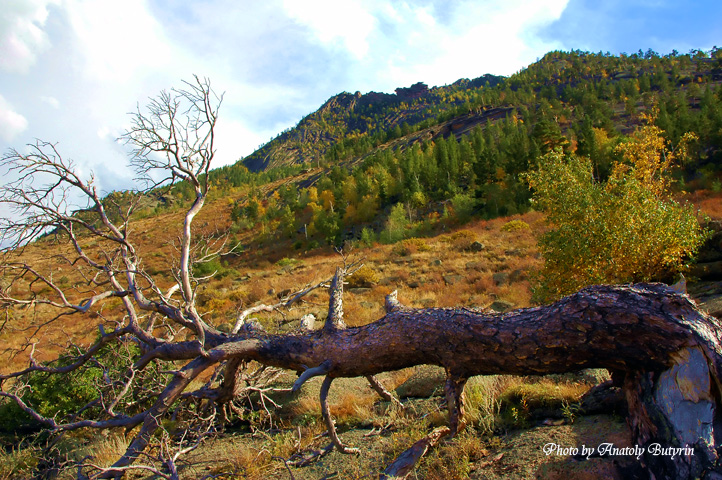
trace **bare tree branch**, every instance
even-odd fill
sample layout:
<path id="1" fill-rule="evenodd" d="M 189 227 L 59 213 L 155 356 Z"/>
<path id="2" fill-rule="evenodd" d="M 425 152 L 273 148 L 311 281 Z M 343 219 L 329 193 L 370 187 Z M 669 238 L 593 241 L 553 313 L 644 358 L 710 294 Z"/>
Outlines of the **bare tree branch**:
<path id="1" fill-rule="evenodd" d="M 225 334 L 208 323 L 198 301 L 198 285 L 206 279 L 193 275 L 193 265 L 212 259 L 225 247 L 224 240 L 199 232 L 193 222 L 208 197 L 210 167 L 215 154 L 215 129 L 222 98 L 214 93 L 208 80 L 196 77 L 182 89 L 163 92 L 132 115 L 131 127 L 123 137 L 133 150 L 132 164 L 145 187 L 127 197 L 101 197 L 91 177 L 82 179 L 52 144 L 38 141 L 25 154 L 12 149 L 0 159 L 0 169 L 11 170 L 19 179 L 0 188 L 0 205 L 12 209 L 16 216 L 0 220 L 0 239 L 8 246 L 0 252 L 0 305 L 5 311 L 5 330 L 17 319 L 26 324 L 17 330 L 25 335 L 9 353 L 28 356 L 28 367 L 0 372 L 0 398 L 14 402 L 24 414 L 53 433 L 86 428 L 125 428 L 135 435 L 124 453 L 109 467 L 87 464 L 97 478 L 115 478 L 139 468 L 165 478 L 177 478 L 178 460 L 216 430 L 227 414 L 240 411 L 241 399 L 253 395 L 269 414 L 274 404 L 267 394 L 283 368 L 300 373 L 292 391 L 314 376 L 324 376 L 319 401 L 332 443 L 339 451 L 350 452 L 336 432 L 327 399 L 333 378 L 363 376 L 384 399 L 394 401 L 373 375 L 421 364 L 436 364 L 447 371 L 446 393 L 450 428 L 432 432 L 411 455 L 410 465 L 443 436 L 463 429 L 465 379 L 478 374 L 547 374 L 593 367 L 610 368 L 621 381 L 630 406 L 629 421 L 635 441 L 642 446 L 655 442 L 691 446 L 695 454 L 666 461 L 649 454 L 643 459 L 655 478 L 695 478 L 712 471 L 722 475 L 716 435 L 708 435 L 719 416 L 722 363 L 722 324 L 699 311 L 689 298 L 661 285 L 599 286 L 585 289 L 552 305 L 500 314 L 465 308 L 411 309 L 400 304 L 395 292 L 386 297 L 386 316 L 363 327 L 346 327 L 343 312 L 343 279 L 359 267 L 340 252 L 344 263 L 332 278 L 304 288 L 274 304 L 252 306 L 240 312 L 231 331 Z M 150 274 L 143 266 L 143 258 L 132 230 L 134 209 L 151 188 L 171 182 L 185 182 L 195 192 L 180 227 L 177 261 L 169 262 L 165 275 Z M 317 288 L 329 288 L 329 309 L 324 328 L 281 335 L 250 327 L 249 315 L 262 311 L 282 313 Z M 47 410 L 33 398 L 32 385 L 40 378 L 71 379 L 89 371 L 97 394 L 70 412 Z M 40 363 L 38 348 L 44 332 L 68 319 L 87 323 L 89 332 L 98 330 L 98 339 L 87 348 L 69 343 L 56 362 Z M 692 400 L 707 414 L 691 421 L 691 416 L 674 413 Z M 45 256 L 27 255 L 29 242 L 52 244 L 53 253 Z M 187 427 L 175 435 L 161 427 L 165 418 L 180 419 Z M 72 273 L 75 283 L 57 278 L 59 268 Z M 412 467 L 400 467 L 392 473 L 398 477 Z M 679 385 L 696 385 L 693 393 Z M 201 377 L 203 386 L 190 388 Z"/>

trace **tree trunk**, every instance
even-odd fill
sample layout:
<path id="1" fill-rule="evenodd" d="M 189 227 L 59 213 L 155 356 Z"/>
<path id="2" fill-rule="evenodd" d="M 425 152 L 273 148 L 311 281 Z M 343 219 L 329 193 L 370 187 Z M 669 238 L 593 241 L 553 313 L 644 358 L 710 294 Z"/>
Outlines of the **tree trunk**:
<path id="1" fill-rule="evenodd" d="M 315 370 L 305 376 L 326 375 L 331 378 L 365 376 L 422 364 L 438 365 L 446 368 L 451 430 L 461 425 L 463 384 L 470 376 L 494 374 L 544 374 L 568 372 L 588 368 L 608 368 L 616 379 L 621 379 L 629 407 L 628 421 L 635 444 L 645 449 L 640 461 L 658 479 L 722 478 L 717 452 L 721 440 L 722 428 L 718 421 L 722 352 L 719 321 L 700 312 L 692 300 L 661 284 L 589 287 L 552 305 L 498 314 L 463 308 L 410 309 L 394 304 L 387 315 L 372 324 L 356 328 L 319 330 L 295 335 L 216 339 L 217 345 L 207 345 L 210 358 L 217 360 L 232 358 L 253 359 L 262 363 L 299 371 Z"/>

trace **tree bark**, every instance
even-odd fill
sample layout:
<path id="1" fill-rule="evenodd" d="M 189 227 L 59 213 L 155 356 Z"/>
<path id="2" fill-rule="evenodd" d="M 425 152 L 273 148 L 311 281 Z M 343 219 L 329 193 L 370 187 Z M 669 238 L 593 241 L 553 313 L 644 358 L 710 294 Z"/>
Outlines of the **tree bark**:
<path id="1" fill-rule="evenodd" d="M 543 374 L 567 372 L 588 368 L 606 368 L 624 380 L 624 391 L 630 406 L 628 421 L 636 444 L 646 449 L 641 461 L 657 478 L 696 478 L 716 472 L 722 474 L 717 455 L 722 427 L 717 421 L 720 398 L 720 373 L 722 358 L 720 321 L 699 311 L 693 301 L 661 284 L 639 284 L 626 286 L 600 286 L 587 288 L 552 305 L 496 314 L 463 308 L 395 309 L 376 322 L 362 327 L 331 331 L 320 331 L 294 336 L 270 336 L 263 339 L 251 356 L 260 362 L 300 371 L 326 363 L 325 374 L 332 378 L 364 376 L 421 364 L 434 364 L 445 368 L 449 378 L 447 394 L 450 398 L 450 422 L 455 431 L 462 411 L 461 395 L 465 379 L 479 374 Z"/>
<path id="2" fill-rule="evenodd" d="M 658 479 L 712 478 L 722 473 L 717 454 L 722 426 L 718 424 L 722 359 L 721 325 L 718 320 L 699 311 L 693 301 L 661 284 L 638 284 L 634 285 L 589 287 L 552 305 L 499 314 L 464 308 L 394 309 L 376 322 L 360 327 L 302 332 L 295 335 L 271 335 L 212 337 L 206 345 L 208 362 L 236 359 L 250 360 L 307 373 L 304 379 L 317 375 L 327 375 L 329 385 L 332 378 L 366 376 L 422 364 L 444 366 L 448 376 L 447 393 L 452 433 L 463 424 L 463 384 L 471 376 L 485 374 L 543 374 L 569 372 L 586 368 L 608 368 L 615 378 L 621 378 L 629 407 L 628 421 L 635 443 L 646 450 L 640 461 Z M 162 398 L 164 405 L 171 404 L 180 393 L 169 388 Z"/>

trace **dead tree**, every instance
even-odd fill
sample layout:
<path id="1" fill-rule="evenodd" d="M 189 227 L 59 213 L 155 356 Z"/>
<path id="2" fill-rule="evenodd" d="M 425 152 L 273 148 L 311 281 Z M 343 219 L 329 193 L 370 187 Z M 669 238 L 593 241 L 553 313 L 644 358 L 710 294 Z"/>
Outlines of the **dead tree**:
<path id="1" fill-rule="evenodd" d="M 97 342 L 58 365 L 38 363 L 31 354 L 28 368 L 0 375 L 0 396 L 11 399 L 50 431 L 60 432 L 86 428 L 140 427 L 126 451 L 111 467 L 97 470 L 96 477 L 117 478 L 135 466 L 157 472 L 157 468 L 140 464 L 163 419 L 184 402 L 200 402 L 214 419 L 237 397 L 242 366 L 248 361 L 299 372 L 296 388 L 313 376 L 325 376 L 320 401 L 331 438 L 338 451 L 353 452 L 340 441 L 326 406 L 326 396 L 334 378 L 364 376 L 385 396 L 373 375 L 421 364 L 441 365 L 447 372 L 446 394 L 449 408 L 449 428 L 435 431 L 417 446 L 405 465 L 397 465 L 386 474 L 397 477 L 430 445 L 463 427 L 464 385 L 471 376 L 485 374 L 549 374 L 589 368 L 608 368 L 623 387 L 629 406 L 628 422 L 635 442 L 646 449 L 641 461 L 656 478 L 714 478 L 722 473 L 718 458 L 722 351 L 719 320 L 700 312 L 689 298 L 660 284 L 590 287 L 548 306 L 498 314 L 464 308 L 406 309 L 394 295 L 386 299 L 387 315 L 363 327 L 346 327 L 343 318 L 343 268 L 329 281 L 306 288 L 273 305 L 256 306 L 241 313 L 230 333 L 223 332 L 210 325 L 198 309 L 196 290 L 201 280 L 193 275 L 193 263 L 209 259 L 215 250 L 193 235 L 192 222 L 208 196 L 208 172 L 213 155 L 214 129 L 221 98 L 214 95 L 208 82 L 197 78 L 184 89 L 163 93 L 149 104 L 146 114 L 138 110 L 126 139 L 135 148 L 133 162 L 141 175 L 158 180 L 155 170 L 167 173 L 166 180 L 188 182 L 196 194 L 181 226 L 179 258 L 171 270 L 173 281 L 166 285 L 143 269 L 142 257 L 134 242 L 130 217 L 137 202 L 114 205 L 115 217 L 90 181 L 82 180 L 50 144 L 36 143 L 29 154 L 12 151 L 3 157 L 2 165 L 19 173 L 22 179 L 5 186 L 0 201 L 19 213 L 1 225 L 6 248 L 0 266 L 3 279 L 0 300 L 8 315 L 34 315 L 47 325 L 74 316 L 95 322 L 99 332 Z M 26 401 L 17 387 L 24 375 L 37 371 L 61 376 L 99 360 L 99 353 L 113 344 L 138 346 L 131 365 L 99 388 L 99 398 L 68 419 L 47 418 Z M 287 307 L 313 288 L 330 287 L 329 315 L 322 329 L 275 336 L 246 325 L 248 313 Z M 60 250 L 57 259 L 72 267 L 85 281 L 82 286 L 65 287 L 45 264 L 35 266 L 23 253 L 25 244 L 50 233 L 70 247 L 70 253 Z M 142 373 L 161 362 L 170 369 L 170 378 L 160 390 L 145 389 L 143 393 L 151 402 L 143 408 L 128 400 L 132 392 L 144 389 Z M 105 318 L 101 306 L 118 298 L 125 312 L 118 318 Z M 194 379 L 216 368 L 206 385 L 187 392 Z M 650 447 L 658 444 L 663 448 L 689 449 L 682 454 L 664 455 Z M 87 202 L 81 215 L 70 204 L 79 194 Z M 200 442 L 200 434 L 178 451 L 183 452 Z M 173 466 L 179 452 L 169 453 L 165 463 Z M 88 238 L 96 242 L 95 251 L 89 248 Z M 171 467 L 169 478 L 178 477 Z"/>

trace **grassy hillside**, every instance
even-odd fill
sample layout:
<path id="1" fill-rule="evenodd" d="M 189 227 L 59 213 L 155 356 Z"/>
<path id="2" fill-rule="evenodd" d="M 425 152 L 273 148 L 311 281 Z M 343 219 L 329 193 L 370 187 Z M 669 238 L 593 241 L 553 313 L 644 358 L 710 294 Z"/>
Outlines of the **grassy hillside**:
<path id="1" fill-rule="evenodd" d="M 499 311 L 531 306 L 535 281 L 542 263 L 537 239 L 550 228 L 543 214 L 532 210 L 525 175 L 551 149 L 591 157 L 597 180 L 604 180 L 619 155 L 615 149 L 638 126 L 640 113 L 658 109 L 656 121 L 674 145 L 687 130 L 698 134 L 689 163 L 676 170 L 675 195 L 693 202 L 713 218 L 722 218 L 722 51 L 682 55 L 649 52 L 620 57 L 582 52 L 554 52 L 510 78 L 488 76 L 431 89 L 418 84 L 395 94 L 340 94 L 241 163 L 209 172 L 212 191 L 195 224 L 195 240 L 227 241 L 227 253 L 195 267 L 201 282 L 196 303 L 206 322 L 227 332 L 242 308 L 272 302 L 294 290 L 328 279 L 342 259 L 331 247 L 343 245 L 345 254 L 364 262 L 364 268 L 349 278 L 344 299 L 345 321 L 351 326 L 365 325 L 383 316 L 384 296 L 396 289 L 403 304 L 417 308 L 455 306 L 488 308 Z M 613 459 L 578 460 L 544 455 L 538 446 L 551 442 L 568 445 L 630 442 L 626 427 L 616 415 L 584 416 L 578 402 L 584 392 L 607 376 L 603 371 L 546 378 L 479 377 L 468 384 L 470 427 L 452 443 L 443 445 L 420 464 L 418 478 L 610 478 L 616 468 Z M 363 478 L 381 469 L 430 429 L 446 422 L 438 372 L 421 367 L 382 375 L 382 381 L 405 398 L 406 410 L 400 411 L 376 398 L 365 384 L 353 381 L 335 385 L 330 404 L 344 440 L 363 448 L 364 456 L 349 457 L 334 453 L 310 467 L 292 470 L 293 478 Z M 240 412 L 232 412 L 228 428 L 193 452 L 181 470 L 186 479 L 215 474 L 220 478 L 288 478 L 286 460 L 326 443 L 317 404 L 319 382 L 310 382 L 297 397 L 249 393 Z M 83 349 L 99 335 L 88 329 L 88 317 L 111 331 L 125 312 L 120 297 L 111 299 L 82 319 L 69 316 L 49 324 L 43 305 L 10 309 L 0 331 L 0 341 L 8 348 L 2 372 L 27 366 L 32 342 L 34 359 L 41 363 L 64 351 L 70 343 Z M 108 464 L 124 450 L 133 432 L 114 432 L 106 437 L 73 432 L 48 446 L 36 430 L 6 430 L 0 460 L 0 478 L 28 478 L 57 467 L 61 478 L 73 478 L 74 462 L 90 454 L 99 464 Z M 188 186 L 182 183 L 157 189 L 141 204 L 128 236 L 143 257 L 138 270 L 153 277 L 163 292 L 175 284 L 172 272 L 183 215 L 193 195 Z M 69 293 L 68 302 L 77 301 L 94 288 L 66 258 L 73 252 L 63 239 L 50 234 L 25 248 L 22 256 Z M 328 293 L 320 289 L 286 312 L 255 315 L 267 332 L 294 332 L 307 312 L 322 320 L 328 306 Z M 17 279 L 12 294 L 31 298 L 52 297 L 56 292 L 39 282 Z M 93 259 L 104 259 L 104 241 L 82 237 L 82 247 Z M 105 201 L 122 205 L 131 201 L 128 192 L 116 192 Z M 1 401 L 0 416 L 6 425 L 17 420 Z M 270 387 L 287 387 L 294 374 L 282 374 Z M 250 364 L 243 375 L 250 375 L 258 366 Z"/>
<path id="2" fill-rule="evenodd" d="M 690 161 L 675 172 L 677 191 L 721 188 L 722 145 L 722 50 L 661 56 L 651 51 L 625 56 L 579 52 L 553 52 L 509 78 L 487 77 L 426 90 L 422 85 L 397 95 L 344 93 L 330 99 L 321 108 L 238 164 L 210 172 L 217 194 L 236 199 L 233 208 L 234 229 L 261 231 L 261 237 L 287 238 L 301 250 L 324 244 L 340 244 L 346 239 L 360 239 L 365 228 L 367 240 L 390 239 L 384 231 L 394 207 L 406 210 L 406 236 L 439 231 L 456 221 L 464 222 L 473 217 L 490 218 L 529 211 L 531 193 L 522 175 L 537 165 L 542 155 L 556 148 L 592 159 L 596 179 L 604 180 L 620 157 L 617 148 L 640 123 L 641 113 L 657 111 L 656 121 L 673 148 L 685 132 L 693 132 L 699 138 L 691 147 Z M 182 184 L 160 192 L 159 211 L 190 195 L 188 188 Z"/>

